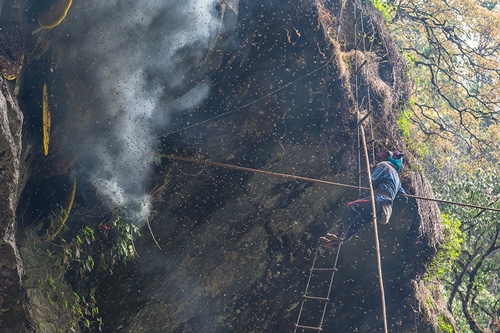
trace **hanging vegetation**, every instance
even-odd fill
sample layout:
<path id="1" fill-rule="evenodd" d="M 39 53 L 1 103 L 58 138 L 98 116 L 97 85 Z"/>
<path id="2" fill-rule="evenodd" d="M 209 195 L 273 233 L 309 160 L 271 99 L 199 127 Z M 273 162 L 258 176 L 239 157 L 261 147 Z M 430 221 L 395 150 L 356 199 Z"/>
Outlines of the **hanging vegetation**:
<path id="1" fill-rule="evenodd" d="M 50 228 L 47 233 L 47 239 L 53 240 L 57 236 L 64 226 L 67 220 L 73 205 L 74 200 L 76 192 L 76 178 L 72 185 L 71 191 L 68 196 L 65 205 L 61 209 L 60 213 L 56 215 L 53 219 L 52 224 Z"/>

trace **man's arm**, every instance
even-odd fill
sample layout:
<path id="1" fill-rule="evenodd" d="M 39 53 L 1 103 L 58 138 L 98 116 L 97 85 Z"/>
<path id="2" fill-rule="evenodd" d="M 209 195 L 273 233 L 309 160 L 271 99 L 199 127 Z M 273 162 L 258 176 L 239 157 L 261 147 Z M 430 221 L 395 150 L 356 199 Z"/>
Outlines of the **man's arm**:
<path id="1" fill-rule="evenodd" d="M 402 195 L 406 194 L 406 193 L 403 187 L 400 184 L 397 194 L 404 194 Z M 406 195 L 404 198 L 405 203 L 408 203 L 408 198 Z"/>
<path id="2" fill-rule="evenodd" d="M 381 169 L 380 165 L 376 165 L 378 166 L 371 172 L 371 178 L 373 187 L 376 187 L 380 181 L 383 174 L 384 173 L 382 167 Z"/>
<path id="3" fill-rule="evenodd" d="M 402 186 L 400 186 L 398 190 L 398 194 L 406 194 L 406 193 Z"/>

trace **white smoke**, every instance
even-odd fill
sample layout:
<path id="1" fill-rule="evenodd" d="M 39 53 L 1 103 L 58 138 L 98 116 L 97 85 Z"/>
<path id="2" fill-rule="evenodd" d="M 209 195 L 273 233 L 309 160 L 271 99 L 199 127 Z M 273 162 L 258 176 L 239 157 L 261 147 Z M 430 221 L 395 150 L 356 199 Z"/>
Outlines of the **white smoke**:
<path id="1" fill-rule="evenodd" d="M 198 67 L 219 25 L 216 8 L 216 0 L 142 0 L 93 0 L 87 1 L 75 10 L 78 20 L 89 30 L 84 36 L 82 51 L 89 63 L 88 69 L 96 86 L 98 105 L 102 108 L 98 133 L 93 133 L 92 144 L 92 154 L 97 160 L 95 169 L 91 170 L 90 180 L 102 196 L 108 200 L 109 206 L 121 206 L 139 223 L 149 216 L 151 208 L 151 197 L 144 191 L 153 163 L 157 157 L 154 150 L 155 138 L 154 128 L 167 127 L 170 112 L 191 108 L 200 103 L 209 92 L 209 83 L 203 82 L 179 98 L 172 97 L 168 94 L 175 89 L 182 91 L 189 72 Z"/>

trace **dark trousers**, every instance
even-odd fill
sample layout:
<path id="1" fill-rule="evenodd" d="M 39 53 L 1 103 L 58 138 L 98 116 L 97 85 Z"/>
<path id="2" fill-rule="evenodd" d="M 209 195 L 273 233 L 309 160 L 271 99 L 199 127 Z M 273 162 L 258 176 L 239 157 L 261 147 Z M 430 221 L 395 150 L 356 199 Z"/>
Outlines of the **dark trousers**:
<path id="1" fill-rule="evenodd" d="M 342 224 L 337 234 L 342 237 L 346 241 L 356 234 L 361 228 L 373 221 L 372 208 L 371 198 L 372 197 L 368 196 L 349 202 L 346 207 L 343 214 L 342 220 Z M 381 210 L 381 203 L 375 202 L 377 214 L 379 214 Z"/>

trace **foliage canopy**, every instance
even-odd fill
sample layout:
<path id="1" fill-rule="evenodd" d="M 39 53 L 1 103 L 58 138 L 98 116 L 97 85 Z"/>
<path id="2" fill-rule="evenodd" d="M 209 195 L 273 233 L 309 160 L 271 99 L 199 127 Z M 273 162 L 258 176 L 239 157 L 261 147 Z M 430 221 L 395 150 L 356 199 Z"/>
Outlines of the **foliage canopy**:
<path id="1" fill-rule="evenodd" d="M 390 2 L 383 8 L 392 8 L 391 19 L 387 20 L 389 29 L 410 64 L 410 75 L 414 84 L 411 102 L 401 116 L 398 124 L 405 129 L 404 137 L 411 138 L 412 149 L 421 155 L 431 178 L 437 196 L 448 200 L 471 203 L 480 206 L 499 207 L 498 200 L 500 192 L 496 167 L 500 158 L 500 9 L 500 1 L 446 0 L 417 1 L 403 0 Z M 498 289 L 500 272 L 500 226 L 496 212 L 472 210 L 457 206 L 443 206 L 443 225 L 447 240 L 441 247 L 435 262 L 430 268 L 430 274 L 434 274 L 445 286 L 448 309 L 453 315 L 461 332 L 497 332 L 500 328 L 500 298 Z"/>
<path id="2" fill-rule="evenodd" d="M 394 17 L 389 27 L 393 36 L 413 66 L 411 73 L 414 83 L 414 91 L 411 105 L 413 112 L 411 120 L 414 125 L 414 133 L 420 141 L 431 139 L 438 144 L 430 148 L 436 167 L 441 168 L 448 164 L 453 164 L 464 170 L 475 169 L 491 158 L 498 159 L 500 136 L 500 47 L 500 5 L 496 2 L 481 2 L 470 0 L 455 0 L 453 1 L 401 1 L 395 6 Z"/>
<path id="3" fill-rule="evenodd" d="M 499 329 L 500 305 L 499 281 L 500 277 L 500 224 L 498 220 L 498 213 L 484 210 L 473 210 L 458 206 L 447 205 L 442 208 L 447 213 L 443 217 L 443 223 L 447 240 L 440 249 L 439 254 L 431 269 L 444 284 L 448 299 L 447 304 L 449 311 L 452 312 L 462 332 L 489 332 L 489 329 Z M 497 185 L 499 180 L 495 172 L 489 173 L 479 172 L 475 174 L 460 177 L 436 179 L 444 184 L 440 189 L 440 196 L 459 201 L 498 208 L 500 191 Z"/>

